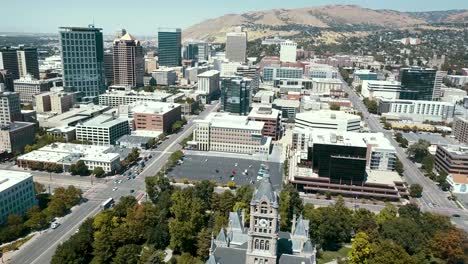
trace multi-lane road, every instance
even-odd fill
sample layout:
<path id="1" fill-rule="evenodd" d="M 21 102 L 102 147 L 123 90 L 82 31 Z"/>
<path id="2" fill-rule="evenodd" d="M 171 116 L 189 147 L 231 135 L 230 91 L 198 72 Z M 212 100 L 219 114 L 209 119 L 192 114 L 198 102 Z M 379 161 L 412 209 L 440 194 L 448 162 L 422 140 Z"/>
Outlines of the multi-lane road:
<path id="1" fill-rule="evenodd" d="M 410 184 L 419 183 L 423 188 L 423 193 L 421 198 L 417 199 L 422 210 L 446 215 L 450 216 L 455 215 L 460 215 L 460 217 L 452 217 L 452 220 L 457 224 L 467 230 L 468 230 L 468 213 L 464 210 L 459 208 L 455 203 L 447 198 L 450 194 L 441 190 L 436 184 L 424 175 L 412 161 L 408 159 L 404 149 L 400 147 L 394 138 L 392 132 L 384 129 L 377 117 L 369 113 L 367 109 L 356 92 L 349 87 L 345 81 L 343 81 L 345 92 L 349 95 L 348 97 L 358 111 L 362 112 L 364 119 L 367 123 L 370 131 L 384 133 L 385 136 L 396 149 L 398 158 L 402 163 L 405 169 L 404 176 L 405 180 Z"/>
<path id="2" fill-rule="evenodd" d="M 141 200 L 145 200 L 146 198 L 144 177 L 149 176 L 153 176 L 162 168 L 167 161 L 171 153 L 180 149 L 179 143 L 185 138 L 191 134 L 194 128 L 193 119 L 190 119 L 185 127 L 179 132 L 172 135 L 153 151 L 144 151 L 152 154 L 152 158 L 147 162 L 145 169 L 134 179 L 129 180 L 122 176 L 117 176 L 110 180 L 94 184 L 84 195 L 87 201 L 73 208 L 71 213 L 58 221 L 62 224 L 56 229 L 49 229 L 37 235 L 31 241 L 27 243 L 8 260 L 7 263 L 30 264 L 42 264 L 49 263 L 55 251 L 56 247 L 65 241 L 75 233 L 84 220 L 97 214 L 101 210 L 100 205 L 103 201 L 111 197 L 118 201 L 123 196 L 132 195 Z M 214 105 L 207 105 L 205 110 L 195 119 L 202 119 L 219 107 L 219 103 Z M 119 179 L 123 181 L 120 184 L 115 182 Z"/>

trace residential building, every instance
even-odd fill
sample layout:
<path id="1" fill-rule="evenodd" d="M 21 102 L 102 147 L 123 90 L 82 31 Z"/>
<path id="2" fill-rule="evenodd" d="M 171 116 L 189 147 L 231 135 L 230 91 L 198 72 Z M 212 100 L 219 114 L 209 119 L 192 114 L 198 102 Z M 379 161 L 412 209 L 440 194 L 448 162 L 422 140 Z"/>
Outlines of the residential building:
<path id="1" fill-rule="evenodd" d="M 312 81 L 312 86 L 311 93 L 316 94 L 322 96 L 333 96 L 343 92 L 342 85 L 342 81 L 339 79 L 316 78 L 313 78 Z"/>
<path id="2" fill-rule="evenodd" d="M 193 141 L 189 143 L 197 149 L 204 151 L 212 151 L 227 152 L 247 154 L 261 154 L 268 155 L 271 147 L 271 138 L 263 136 L 262 132 L 264 128 L 264 122 L 250 121 L 247 116 L 243 116 L 231 115 L 227 113 L 212 113 L 203 120 L 196 120 L 193 135 Z"/>
<path id="3" fill-rule="evenodd" d="M 303 77 L 303 70 L 302 68 L 290 67 L 281 67 L 269 66 L 263 68 L 263 81 L 268 82 L 272 82 L 278 79 L 302 79 Z"/>
<path id="4" fill-rule="evenodd" d="M 14 83 L 13 76 L 10 71 L 6 70 L 0 69 L 0 92 L 9 91 L 9 92 L 13 92 L 14 90 Z"/>
<path id="5" fill-rule="evenodd" d="M 202 73 L 198 75 L 197 91 L 202 97 L 202 99 L 201 99 L 203 103 L 210 103 L 212 99 L 213 96 L 219 94 L 220 88 L 220 72 L 216 70 L 211 70 Z"/>
<path id="6" fill-rule="evenodd" d="M 283 120 L 287 121 L 288 122 L 293 122 L 295 118 L 296 114 L 300 112 L 300 101 L 296 100 L 280 99 L 275 99 L 273 102 L 272 107 L 281 111 Z"/>
<path id="7" fill-rule="evenodd" d="M 251 101 L 252 93 L 251 95 L 250 79 L 238 77 L 233 77 L 229 78 L 222 79 L 221 84 L 221 111 L 239 115 L 247 115 L 250 111 Z"/>
<path id="8" fill-rule="evenodd" d="M 80 160 L 84 162 L 90 171 L 97 167 L 101 167 L 107 173 L 115 173 L 120 167 L 120 160 L 124 158 L 119 155 L 122 151 L 110 146 L 101 146 L 80 144 L 64 143 L 57 142 L 43 147 L 38 150 L 33 151 L 18 157 L 17 162 L 18 166 L 21 167 L 27 168 L 34 164 L 40 163 L 44 165 L 60 165 L 65 173 L 69 171 L 71 165 L 75 164 Z"/>
<path id="9" fill-rule="evenodd" d="M 174 85 L 177 79 L 177 76 L 176 71 L 170 68 L 160 68 L 152 72 L 152 76 L 155 78 L 157 85 L 161 85 L 165 86 Z"/>
<path id="10" fill-rule="evenodd" d="M 111 145 L 115 144 L 116 140 L 122 136 L 130 133 L 129 123 L 128 118 L 124 118 L 116 117 L 112 115 L 102 114 L 82 123 L 78 123 L 76 126 L 76 136 L 78 140 L 82 141 L 86 141 L 90 142 L 95 145 Z"/>
<path id="11" fill-rule="evenodd" d="M 468 121 L 466 118 L 462 117 L 459 116 L 454 119 L 452 131 L 452 135 L 454 135 L 457 140 L 463 143 L 468 143 Z"/>
<path id="12" fill-rule="evenodd" d="M 158 33 L 158 60 L 159 66 L 174 67 L 181 66 L 181 62 L 182 58 L 181 53 L 181 28 L 159 28 Z"/>
<path id="13" fill-rule="evenodd" d="M 118 39 L 115 39 L 113 45 L 113 65 L 114 85 L 124 85 L 130 87 L 139 87 L 143 86 L 144 66 L 144 59 L 143 48 L 138 40 L 128 33 Z"/>
<path id="14" fill-rule="evenodd" d="M 297 43 L 292 41 L 286 40 L 288 41 L 281 42 L 280 47 L 280 61 L 283 62 L 296 62 Z"/>
<path id="15" fill-rule="evenodd" d="M 15 92 L 1 92 L 0 95 L 0 126 L 8 125 L 12 122 L 17 121 L 21 121 L 21 108 L 19 96 L 19 93 Z"/>
<path id="16" fill-rule="evenodd" d="M 356 115 L 346 113 L 341 111 L 323 110 L 313 111 L 297 113 L 295 117 L 295 127 L 302 128 L 322 129 L 334 131 L 338 132 L 353 131 L 360 132 L 360 127 L 361 117 Z"/>
<path id="17" fill-rule="evenodd" d="M 451 192 L 455 193 L 464 194 L 468 193 L 468 176 L 464 175 L 454 174 L 449 174 L 446 179 L 447 183 L 451 186 Z"/>
<path id="18" fill-rule="evenodd" d="M 379 100 L 379 113 L 388 115 L 392 115 L 417 121 L 434 120 L 434 121 L 441 120 L 445 120 L 453 118 L 454 114 L 454 104 L 446 102 L 430 101 L 414 100 L 410 100 L 397 99 L 393 100 Z"/>
<path id="19" fill-rule="evenodd" d="M 167 98 L 171 96 L 171 94 L 162 91 L 148 92 L 123 91 L 117 91 L 109 91 L 99 96 L 99 104 L 102 105 L 114 107 L 118 107 L 120 105 L 127 105 L 134 102 L 139 101 L 145 101 L 164 102 Z"/>
<path id="20" fill-rule="evenodd" d="M 399 99 L 400 95 L 401 87 L 401 83 L 397 81 L 390 81 L 368 80 L 362 81 L 361 91 L 361 95 L 372 100 L 375 99 L 379 99 L 392 100 Z"/>
<path id="21" fill-rule="evenodd" d="M 21 46 L 16 48 L 7 47 L 0 49 L 0 68 L 8 71 L 12 74 L 12 78 L 15 80 L 24 77 L 29 74 L 30 75 L 37 79 L 40 79 L 39 72 L 38 57 L 37 52 L 37 48 L 34 48 Z"/>
<path id="22" fill-rule="evenodd" d="M 181 120 L 181 108 L 180 104 L 159 102 L 137 102 L 130 106 L 133 114 L 134 121 L 136 130 L 144 130 L 159 131 L 167 133 L 172 131 L 172 125 L 177 121 Z"/>
<path id="23" fill-rule="evenodd" d="M 33 144 L 35 139 L 36 124 L 27 122 L 13 122 L 8 125 L 2 126 L 0 128 L 0 153 L 5 152 L 10 153 L 14 153 L 23 151 L 25 146 L 29 144 Z"/>
<path id="24" fill-rule="evenodd" d="M 5 224 L 9 215 L 25 215 L 28 209 L 37 204 L 34 183 L 32 174 L 28 172 L 23 172 L 0 170 L 0 204 L 2 205 L 0 208 L 0 223 Z"/>
<path id="25" fill-rule="evenodd" d="M 92 26 L 86 27 L 61 27 L 59 32 L 60 40 L 63 70 L 64 86 L 66 90 L 81 92 L 81 96 L 88 97 L 96 97 L 105 90 L 104 56 L 103 39 L 102 29 Z"/>
<path id="26" fill-rule="evenodd" d="M 401 89 L 400 95 L 400 99 L 413 100 L 422 100 L 429 101 L 438 99 L 436 90 L 441 88 L 436 88 L 436 79 L 437 71 L 433 69 L 429 68 L 411 67 L 413 68 L 405 68 L 401 69 L 400 73 Z"/>
<path id="27" fill-rule="evenodd" d="M 62 78 L 55 78 L 51 79 L 41 80 L 34 79 L 30 74 L 24 77 L 16 80 L 14 80 L 14 90 L 19 93 L 21 103 L 26 104 L 31 104 L 34 100 L 34 96 L 42 93 L 50 91 L 50 87 L 55 87 L 62 86 Z"/>
<path id="28" fill-rule="evenodd" d="M 279 205 L 280 200 L 277 191 L 274 190 L 270 180 L 268 168 L 263 165 L 256 177 L 260 179 L 250 202 L 250 219 L 246 219 L 245 212 L 229 212 L 229 219 L 227 229 L 221 228 L 216 238 L 212 238 L 209 257 L 205 264 L 224 264 L 231 263 L 233 259 L 238 264 L 258 264 L 291 263 L 312 264 L 316 264 L 316 251 L 315 246 L 311 241 L 309 237 L 309 220 L 305 220 L 300 214 L 296 219 L 296 215 L 293 216 L 291 232 L 284 232 L 280 231 Z M 248 220 L 249 227 L 244 226 Z"/>
<path id="29" fill-rule="evenodd" d="M 238 62 L 242 63 L 246 62 L 247 40 L 247 32 L 243 32 L 241 27 L 237 27 L 234 32 L 228 32 L 226 35 L 226 58 L 231 62 Z"/>
<path id="30" fill-rule="evenodd" d="M 262 133 L 263 136 L 270 137 L 275 141 L 281 139 L 283 132 L 282 120 L 281 115 L 281 111 L 274 109 L 270 107 L 256 107 L 249 113 L 248 118 L 251 121 L 258 121 L 264 123 L 264 127 Z"/>

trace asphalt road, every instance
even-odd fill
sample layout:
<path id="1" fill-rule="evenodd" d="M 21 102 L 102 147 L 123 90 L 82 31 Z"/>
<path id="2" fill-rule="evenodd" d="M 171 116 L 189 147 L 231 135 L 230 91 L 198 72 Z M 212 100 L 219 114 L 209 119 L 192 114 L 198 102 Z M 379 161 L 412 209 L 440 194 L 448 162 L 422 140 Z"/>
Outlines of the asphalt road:
<path id="1" fill-rule="evenodd" d="M 281 163 L 238 158 L 224 157 L 218 157 L 195 155 L 186 155 L 182 164 L 175 166 L 172 170 L 167 173 L 169 178 L 195 180 L 199 181 L 204 180 L 214 180 L 219 183 L 226 183 L 232 180 L 238 185 L 253 185 L 257 180 L 257 174 L 262 163 L 268 166 L 270 170 L 270 179 L 274 188 L 278 190 L 282 187 L 282 171 L 283 171 Z M 247 174 L 243 173 L 247 170 Z"/>
<path id="2" fill-rule="evenodd" d="M 393 137 L 393 135 L 389 130 L 384 130 L 378 118 L 368 112 L 367 109 L 356 92 L 349 87 L 345 81 L 343 81 L 344 85 L 343 86 L 346 93 L 348 93 L 349 97 L 355 108 L 362 112 L 363 116 L 369 127 L 370 131 L 375 132 L 382 132 L 395 148 L 399 159 L 402 163 L 405 169 L 404 178 L 409 184 L 419 183 L 423 188 L 423 192 L 422 197 L 417 199 L 419 203 L 420 207 L 423 211 L 428 211 L 449 216 L 456 214 L 460 215 L 460 217 L 452 217 L 451 220 L 463 228 L 463 229 L 468 230 L 468 213 L 464 210 L 460 209 L 453 201 L 447 199 L 449 193 L 443 191 L 432 181 L 429 178 L 425 177 L 412 161 L 408 159 L 404 149 L 400 147 Z"/>
<path id="3" fill-rule="evenodd" d="M 148 161 L 145 169 L 134 179 L 127 180 L 127 177 L 122 176 L 111 179 L 95 185 L 83 195 L 89 200 L 82 204 L 73 208 L 71 213 L 58 221 L 62 224 L 56 229 L 49 229 L 43 232 L 26 244 L 9 259 L 6 263 L 29 264 L 42 264 L 49 263 L 54 253 L 57 246 L 67 240 L 70 236 L 74 234 L 79 227 L 87 218 L 95 216 L 100 210 L 100 204 L 107 199 L 111 197 L 117 201 L 123 196 L 133 195 L 140 200 L 146 200 L 144 177 L 156 174 L 163 166 L 172 152 L 180 148 L 179 143 L 193 131 L 193 121 L 189 120 L 187 125 L 179 133 L 171 135 L 169 139 L 165 140 L 155 151 L 151 151 L 153 157 Z M 207 106 L 198 118 L 203 118 L 208 114 L 218 108 L 220 104 Z M 122 183 L 115 183 L 115 179 L 121 179 Z M 133 193 L 129 192 L 134 189 Z M 135 166 L 132 170 L 136 170 Z"/>

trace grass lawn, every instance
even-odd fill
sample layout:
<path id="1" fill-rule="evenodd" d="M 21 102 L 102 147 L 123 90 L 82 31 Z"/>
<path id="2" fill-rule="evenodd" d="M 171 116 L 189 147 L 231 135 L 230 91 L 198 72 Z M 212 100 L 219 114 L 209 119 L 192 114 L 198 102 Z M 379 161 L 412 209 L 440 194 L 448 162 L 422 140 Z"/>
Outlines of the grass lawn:
<path id="1" fill-rule="evenodd" d="M 347 257 L 348 252 L 352 249 L 347 247 L 343 247 L 336 251 L 322 251 L 319 258 L 317 259 L 317 263 L 320 264 L 328 263 L 329 262 L 340 258 Z"/>

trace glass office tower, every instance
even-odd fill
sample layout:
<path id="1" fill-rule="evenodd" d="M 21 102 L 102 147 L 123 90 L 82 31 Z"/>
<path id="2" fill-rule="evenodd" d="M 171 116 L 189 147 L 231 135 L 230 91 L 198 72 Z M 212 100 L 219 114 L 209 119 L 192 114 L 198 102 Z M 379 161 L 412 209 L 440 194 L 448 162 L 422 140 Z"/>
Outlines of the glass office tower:
<path id="1" fill-rule="evenodd" d="M 405 68 L 401 69 L 400 76 L 401 86 L 400 99 L 415 100 L 425 100 L 429 101 L 434 99 L 434 93 L 436 74 L 436 70 L 428 68 L 411 67 L 413 68 Z"/>
<path id="2" fill-rule="evenodd" d="M 158 62 L 160 66 L 173 67 L 177 66 L 181 66 L 181 28 L 159 28 L 158 33 Z"/>
<path id="3" fill-rule="evenodd" d="M 221 107 L 222 111 L 227 112 L 238 115 L 248 115 L 250 111 L 251 101 L 251 94 L 250 79 L 239 77 L 235 77 L 231 78 L 227 78 L 222 80 L 221 85 Z"/>
<path id="4" fill-rule="evenodd" d="M 60 36 L 64 82 L 64 88 L 68 90 L 80 92 L 82 97 L 95 97 L 104 92 L 105 90 L 104 61 L 103 38 L 102 29 L 91 26 L 87 27 L 61 27 Z"/>

